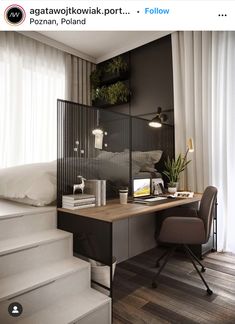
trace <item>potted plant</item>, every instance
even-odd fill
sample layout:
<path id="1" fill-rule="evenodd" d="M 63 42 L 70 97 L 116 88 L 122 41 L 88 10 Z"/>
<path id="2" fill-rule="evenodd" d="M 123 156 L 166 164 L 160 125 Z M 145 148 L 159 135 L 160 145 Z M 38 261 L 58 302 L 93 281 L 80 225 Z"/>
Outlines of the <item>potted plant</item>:
<path id="1" fill-rule="evenodd" d="M 97 68 L 91 72 L 90 76 L 90 80 L 92 87 L 92 89 L 95 89 L 99 87 L 100 85 L 102 74 L 102 70 L 99 68 Z"/>
<path id="2" fill-rule="evenodd" d="M 186 153 L 183 157 L 181 153 L 180 153 L 176 159 L 174 158 L 170 159 L 168 155 L 168 157 L 166 162 L 165 163 L 165 169 L 163 172 L 163 174 L 167 177 L 169 181 L 168 186 L 168 192 L 173 193 L 174 193 L 177 191 L 178 181 L 179 183 L 180 174 L 184 171 L 187 166 L 191 161 L 192 160 L 187 161 L 186 156 L 187 158 L 187 154 Z"/>
<path id="3" fill-rule="evenodd" d="M 108 103 L 113 104 L 124 103 L 128 102 L 129 94 L 129 90 L 125 83 L 120 81 L 117 82 L 109 86 L 107 90 L 107 99 Z"/>
<path id="4" fill-rule="evenodd" d="M 121 103 L 125 103 L 128 102 L 130 92 L 128 87 L 127 86 L 124 82 L 119 81 L 117 82 L 108 86 L 99 87 L 95 89 L 92 90 L 92 100 L 100 105 L 100 106 L 113 105 Z"/>
<path id="5" fill-rule="evenodd" d="M 109 61 L 107 65 L 106 72 L 112 74 L 112 75 L 116 74 L 120 74 L 122 72 L 126 72 L 128 70 L 128 66 L 124 59 L 120 56 L 118 56 Z"/>
<path id="6" fill-rule="evenodd" d="M 92 89 L 92 101 L 97 101 L 102 103 L 103 101 L 103 103 L 108 101 L 108 94 L 107 90 L 108 88 L 104 86 L 103 87 L 99 87 L 95 89 Z"/>

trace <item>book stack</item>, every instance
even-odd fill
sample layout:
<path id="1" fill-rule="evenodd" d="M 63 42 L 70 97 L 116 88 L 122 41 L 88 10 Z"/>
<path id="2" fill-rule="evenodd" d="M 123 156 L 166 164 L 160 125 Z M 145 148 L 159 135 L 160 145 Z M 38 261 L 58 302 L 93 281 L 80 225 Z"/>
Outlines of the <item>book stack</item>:
<path id="1" fill-rule="evenodd" d="M 93 194 L 95 197 L 95 202 L 96 206 L 102 206 L 106 205 L 106 180 L 99 180 L 95 179 L 93 180 L 86 180 L 85 183 L 85 192 L 88 194 Z"/>
<path id="2" fill-rule="evenodd" d="M 96 200 L 95 195 L 91 194 L 73 194 L 69 195 L 63 195 L 62 198 L 62 207 L 65 208 L 75 210 L 85 208 L 94 207 L 96 204 Z"/>

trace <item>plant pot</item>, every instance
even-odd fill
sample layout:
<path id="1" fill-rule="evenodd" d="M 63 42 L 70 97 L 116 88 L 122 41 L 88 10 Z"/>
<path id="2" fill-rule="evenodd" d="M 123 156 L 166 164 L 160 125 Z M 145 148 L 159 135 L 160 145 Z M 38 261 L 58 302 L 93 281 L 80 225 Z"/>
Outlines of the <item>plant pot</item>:
<path id="1" fill-rule="evenodd" d="M 175 194 L 173 193 L 177 192 L 177 187 L 168 187 L 168 192 L 172 194 Z"/>
<path id="2" fill-rule="evenodd" d="M 178 186 L 178 182 L 176 182 L 174 183 L 168 184 L 168 192 L 172 194 L 175 194 L 173 193 L 177 192 Z"/>

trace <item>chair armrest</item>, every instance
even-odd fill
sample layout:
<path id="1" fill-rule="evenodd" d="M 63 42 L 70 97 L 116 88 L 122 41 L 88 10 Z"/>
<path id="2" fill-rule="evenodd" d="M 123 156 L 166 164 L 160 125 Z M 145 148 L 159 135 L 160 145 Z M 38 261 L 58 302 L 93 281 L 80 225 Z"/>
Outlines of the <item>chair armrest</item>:
<path id="1" fill-rule="evenodd" d="M 169 217 L 164 220 L 162 224 L 161 230 L 157 241 L 168 243 L 183 244 L 200 244 L 205 243 L 205 228 L 202 219 L 195 217 L 177 217 Z"/>

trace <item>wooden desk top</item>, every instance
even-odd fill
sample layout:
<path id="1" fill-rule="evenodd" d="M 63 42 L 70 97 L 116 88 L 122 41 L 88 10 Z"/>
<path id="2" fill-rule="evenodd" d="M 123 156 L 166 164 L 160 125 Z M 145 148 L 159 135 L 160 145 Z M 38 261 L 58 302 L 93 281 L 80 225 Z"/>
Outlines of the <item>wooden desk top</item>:
<path id="1" fill-rule="evenodd" d="M 176 200 L 172 199 L 168 199 L 165 203 L 162 202 L 156 205 L 149 206 L 147 205 L 135 203 L 129 203 L 125 205 L 121 205 L 118 200 L 107 201 L 107 205 L 105 206 L 96 207 L 73 210 L 62 208 L 58 208 L 58 211 L 69 213 L 76 215 L 92 218 L 103 221 L 108 222 L 114 222 L 123 219 L 139 215 L 147 214 L 175 207 L 200 201 L 202 195 L 197 194 L 192 198 L 183 198 Z"/>

